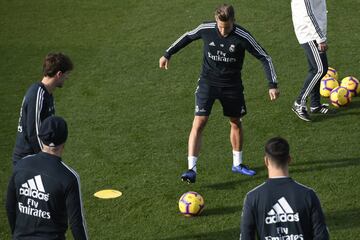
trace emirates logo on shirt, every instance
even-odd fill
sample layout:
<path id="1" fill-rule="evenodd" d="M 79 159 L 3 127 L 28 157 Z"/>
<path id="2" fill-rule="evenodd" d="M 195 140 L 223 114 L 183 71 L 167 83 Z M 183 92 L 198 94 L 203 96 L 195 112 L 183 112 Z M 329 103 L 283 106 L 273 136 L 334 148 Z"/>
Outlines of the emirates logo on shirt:
<path id="1" fill-rule="evenodd" d="M 50 194 L 45 192 L 45 190 L 41 176 L 42 175 L 38 175 L 28 180 L 22 184 L 19 190 L 19 196 L 25 196 L 25 198 L 20 198 L 18 204 L 18 208 L 20 213 L 28 215 L 39 218 L 47 219 L 51 219 L 50 212 L 46 211 L 47 210 L 40 209 L 43 205 L 42 201 L 49 201 Z"/>
<path id="2" fill-rule="evenodd" d="M 222 62 L 231 63 L 236 62 L 236 58 L 231 57 L 227 57 L 225 52 L 219 51 L 217 51 L 217 55 L 213 55 L 212 53 L 208 52 L 208 58 L 212 59 L 214 61 L 218 62 Z"/>

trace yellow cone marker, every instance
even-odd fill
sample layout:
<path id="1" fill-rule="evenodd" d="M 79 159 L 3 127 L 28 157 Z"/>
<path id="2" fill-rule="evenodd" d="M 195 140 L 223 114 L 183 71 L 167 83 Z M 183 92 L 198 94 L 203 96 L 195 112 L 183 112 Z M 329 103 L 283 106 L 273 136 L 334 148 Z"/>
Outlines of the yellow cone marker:
<path id="1" fill-rule="evenodd" d="M 123 193 L 117 190 L 109 189 L 104 189 L 106 190 L 101 190 L 95 193 L 94 194 L 95 197 L 103 199 L 110 199 L 120 197 L 122 194 Z"/>

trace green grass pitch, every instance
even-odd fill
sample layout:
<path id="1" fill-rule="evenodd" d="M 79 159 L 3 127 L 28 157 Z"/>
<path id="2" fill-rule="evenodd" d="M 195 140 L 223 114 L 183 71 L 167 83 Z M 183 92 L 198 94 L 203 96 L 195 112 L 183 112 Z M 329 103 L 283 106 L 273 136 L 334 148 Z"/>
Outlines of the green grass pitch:
<path id="1" fill-rule="evenodd" d="M 312 123 L 301 122 L 289 109 L 306 75 L 307 65 L 303 50 L 297 42 L 293 31 L 289 1 L 261 0 L 229 1 L 235 6 L 237 22 L 247 28 L 272 56 L 277 71 L 281 95 L 277 102 L 269 102 L 265 77 L 259 61 L 247 54 L 243 71 L 243 77 L 248 113 L 243 122 L 245 134 L 244 155 L 245 162 L 259 171 L 255 178 L 231 174 L 232 155 L 229 140 L 229 124 L 223 116 L 220 104 L 216 103 L 205 133 L 202 151 L 198 164 L 198 181 L 194 186 L 181 183 L 179 176 L 187 167 L 187 140 L 193 117 L 193 95 L 201 65 L 202 45 L 200 41 L 193 43 L 172 58 L 169 71 L 158 69 L 158 60 L 165 49 L 183 33 L 194 28 L 204 20 L 213 20 L 213 9 L 222 2 L 212 0 L 206 1 L 125 0 L 117 1 L 73 0 L 46 1 L 2 0 L 0 4 L 0 178 L 0 239 L 11 239 L 4 207 L 7 183 L 12 170 L 11 157 L 14 144 L 19 110 L 24 93 L 32 83 L 41 79 L 42 58 L 50 51 L 64 51 L 74 60 L 75 68 L 64 88 L 55 90 L 56 113 L 68 121 L 69 137 L 63 159 L 80 174 L 87 222 L 91 239 L 175 240 L 180 239 L 238 239 L 242 203 L 246 192 L 263 182 L 267 177 L 263 162 L 263 146 L 268 138 L 279 135 L 289 139 L 293 161 L 290 171 L 293 178 L 315 189 L 322 203 L 332 239 L 356 239 L 360 234 L 360 127 L 360 97 L 356 97 L 350 105 L 329 118 L 316 117 Z M 329 65 L 338 70 L 341 78 L 351 74 L 360 78 L 360 67 L 358 10 L 359 0 L 328 0 Z M 182 193 L 190 190 L 197 191 L 204 196 L 206 207 L 202 215 L 196 218 L 185 218 L 178 213 L 177 202 Z M 115 188 L 123 192 L 123 197 L 113 200 L 98 200 L 91 195 L 103 188 Z"/>

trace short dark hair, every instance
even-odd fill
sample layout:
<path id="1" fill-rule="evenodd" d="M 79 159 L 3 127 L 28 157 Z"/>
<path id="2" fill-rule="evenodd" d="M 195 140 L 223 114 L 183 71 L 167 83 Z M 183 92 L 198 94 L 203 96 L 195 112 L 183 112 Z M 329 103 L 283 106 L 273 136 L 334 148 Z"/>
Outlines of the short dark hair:
<path id="1" fill-rule="evenodd" d="M 284 138 L 280 137 L 274 137 L 267 141 L 267 142 L 265 146 L 265 153 L 270 157 L 272 162 L 274 162 L 276 166 L 281 167 L 285 167 L 288 163 L 288 162 L 290 155 L 289 153 L 290 149 L 288 142 Z"/>
<path id="2" fill-rule="evenodd" d="M 53 77 L 59 70 L 63 73 L 70 71 L 73 69 L 73 64 L 69 57 L 62 53 L 50 53 L 46 55 L 46 56 L 43 63 L 43 76 Z"/>
<path id="3" fill-rule="evenodd" d="M 221 4 L 223 5 L 218 6 L 215 11 L 215 16 L 221 21 L 226 22 L 230 20 L 234 20 L 235 19 L 235 15 L 233 6 L 231 5 L 225 4 Z"/>

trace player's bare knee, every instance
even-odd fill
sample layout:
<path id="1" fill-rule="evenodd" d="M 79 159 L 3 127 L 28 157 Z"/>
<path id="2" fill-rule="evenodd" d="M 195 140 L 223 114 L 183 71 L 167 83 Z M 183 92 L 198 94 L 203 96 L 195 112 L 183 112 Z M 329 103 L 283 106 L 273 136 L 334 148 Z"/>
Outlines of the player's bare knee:
<path id="1" fill-rule="evenodd" d="M 232 128 L 237 128 L 241 129 L 242 126 L 241 122 L 241 118 L 229 118 L 229 122 Z"/>
<path id="2" fill-rule="evenodd" d="M 202 132 L 206 125 L 208 118 L 204 117 L 197 117 L 196 119 L 195 117 L 192 128 L 193 130 L 198 132 Z"/>

